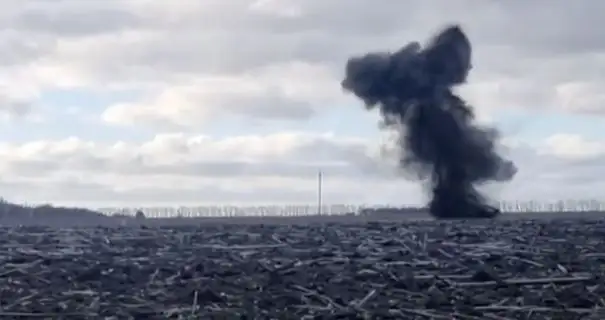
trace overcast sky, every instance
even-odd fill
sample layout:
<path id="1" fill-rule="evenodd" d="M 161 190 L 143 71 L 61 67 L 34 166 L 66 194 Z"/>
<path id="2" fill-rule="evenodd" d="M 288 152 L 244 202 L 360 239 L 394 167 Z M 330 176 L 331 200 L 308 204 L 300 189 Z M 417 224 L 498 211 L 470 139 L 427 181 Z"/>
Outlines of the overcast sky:
<path id="1" fill-rule="evenodd" d="M 383 149 L 390 139 L 378 130 L 378 115 L 366 112 L 360 103 L 339 88 L 347 57 L 369 51 L 395 50 L 412 40 L 422 41 L 448 23 L 460 23 L 472 41 L 474 65 L 468 84 L 459 91 L 476 108 L 481 120 L 501 128 L 504 138 L 503 152 L 516 161 L 520 171 L 512 183 L 489 186 L 489 194 L 498 199 L 545 200 L 598 198 L 605 194 L 605 30 L 600 26 L 605 16 L 605 2 L 557 0 L 425 0 L 411 1 L 321 0 L 23 0 L 4 3 L 0 17 L 0 195 L 17 202 L 109 206 L 277 203 L 313 203 L 316 196 L 316 173 L 320 168 L 324 173 L 325 203 L 412 204 L 424 202 L 422 187 L 401 177 Z"/>

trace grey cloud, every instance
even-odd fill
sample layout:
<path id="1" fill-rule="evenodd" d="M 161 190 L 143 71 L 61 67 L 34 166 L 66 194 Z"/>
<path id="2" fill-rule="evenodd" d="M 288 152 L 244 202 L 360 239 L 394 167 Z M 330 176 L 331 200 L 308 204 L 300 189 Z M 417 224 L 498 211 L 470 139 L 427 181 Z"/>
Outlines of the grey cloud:
<path id="1" fill-rule="evenodd" d="M 496 100 L 504 100 L 505 96 L 516 102 L 521 101 L 528 106 L 558 104 L 555 85 L 576 81 L 594 81 L 602 78 L 604 62 L 596 53 L 602 52 L 604 35 L 599 25 L 605 5 L 598 1 L 571 2 L 563 0 L 509 1 L 447 0 L 387 2 L 379 4 L 362 0 L 333 1 L 311 0 L 283 2 L 300 8 L 301 15 L 285 16 L 250 10 L 251 1 L 216 2 L 211 6 L 163 2 L 143 4 L 133 1 L 82 1 L 40 2 L 15 12 L 7 25 L 31 39 L 37 45 L 21 42 L 0 41 L 11 49 L 0 54 L 0 62 L 7 65 L 25 63 L 47 55 L 46 60 L 66 64 L 103 84 L 152 82 L 175 83 L 190 77 L 217 74 L 236 74 L 296 60 L 319 64 L 327 67 L 335 74 L 342 73 L 343 63 L 349 56 L 370 50 L 396 50 L 403 44 L 423 37 L 446 23 L 459 22 L 464 26 L 474 43 L 475 67 L 472 83 L 488 80 L 502 80 L 503 75 L 521 84 L 518 88 L 505 82 Z M 305 103 L 276 95 L 258 108 L 240 108 L 237 113 L 275 115 L 279 119 L 308 119 L 313 112 Z M 55 51 L 56 39 L 71 42 L 76 48 L 91 47 L 88 51 L 70 53 Z M 580 109 L 596 113 L 595 101 Z M 289 104 L 295 106 L 287 112 L 279 106 Z M 246 104 L 226 102 L 231 108 Z M 96 37 L 114 33 L 117 37 Z"/>
<path id="2" fill-rule="evenodd" d="M 520 169 L 511 183 L 499 184 L 490 189 L 496 190 L 494 197 L 510 200 L 536 200 L 543 201 L 561 199 L 586 199 L 597 197 L 602 191 L 600 178 L 605 172 L 605 168 L 599 164 L 605 161 L 604 156 L 590 159 L 570 159 L 539 153 L 533 148 L 525 146 L 518 146 L 509 153 Z"/>
<path id="3" fill-rule="evenodd" d="M 38 59 L 46 55 L 54 49 L 56 44 L 56 40 L 43 35 L 37 34 L 20 33 L 12 31 L 0 31 L 0 66 L 11 66 L 29 63 Z"/>
<path id="4" fill-rule="evenodd" d="M 91 12 L 77 10 L 49 12 L 48 8 L 39 8 L 27 10 L 10 22 L 11 26 L 26 31 L 50 35 L 71 36 L 75 36 L 92 35 L 105 33 L 118 32 L 127 28 L 133 28 L 139 26 L 138 19 L 134 13 L 112 9 L 99 9 Z"/>
<path id="5" fill-rule="evenodd" d="M 146 23 L 145 19 L 127 5 L 129 1 L 106 0 L 102 1 L 83 1 L 61 0 L 50 1 L 30 0 L 24 0 L 19 8 L 14 9 L 0 21 L 0 25 L 6 29 L 22 31 L 28 33 L 37 33 L 57 37 L 87 36 L 105 33 L 118 32 L 129 28 L 150 26 L 154 24 Z"/>
<path id="6" fill-rule="evenodd" d="M 208 178 L 228 178 L 239 177 L 244 178 L 259 177 L 266 178 L 273 177 L 306 179 L 315 177 L 319 169 L 335 177 L 352 178 L 356 177 L 366 179 L 377 179 L 381 173 L 379 164 L 374 161 L 368 161 L 357 163 L 357 159 L 348 159 L 348 163 L 323 163 L 319 162 L 311 163 L 280 161 L 269 161 L 255 162 L 230 160 L 212 161 L 183 161 L 172 164 L 149 164 L 137 161 L 124 163 L 116 163 L 102 157 L 90 155 L 82 162 L 58 160 L 23 160 L 16 162 L 11 162 L 8 167 L 11 176 L 34 177 L 42 178 L 60 172 L 80 172 L 84 174 L 102 174 L 107 173 L 118 174 L 123 177 L 146 176 L 174 176 Z"/>
<path id="7" fill-rule="evenodd" d="M 77 201 L 91 203 L 147 203 L 151 201 L 180 203 L 203 202 L 288 202 L 312 202 L 316 194 L 314 188 L 317 171 L 320 167 L 326 175 L 326 199 L 336 202 L 348 201 L 374 203 L 386 200 L 394 203 L 418 200 L 418 194 L 413 191 L 417 184 L 411 184 L 387 165 L 367 156 L 359 145 L 334 145 L 335 152 L 329 156 L 329 143 L 323 140 L 319 143 L 304 145 L 285 157 L 276 156 L 274 160 L 260 160 L 256 163 L 236 160 L 214 161 L 183 161 L 170 165 L 150 165 L 143 156 L 120 165 L 101 156 L 87 155 L 60 157 L 24 162 L 11 162 L 0 186 L 0 192 L 8 198 L 20 199 L 25 193 L 30 201 L 41 202 L 50 200 L 61 202 Z M 599 163 L 603 162 L 603 157 L 573 160 L 537 153 L 532 147 L 518 146 L 509 151 L 520 168 L 513 182 L 485 186 L 494 199 L 511 200 L 534 200 L 546 201 L 559 198 L 589 198 L 599 196 L 601 181 L 599 177 L 605 173 Z M 274 187 L 260 186 L 252 188 L 253 179 L 291 178 L 294 185 Z M 216 181 L 216 185 L 187 185 L 158 183 L 164 176 L 202 181 Z M 146 187 L 121 188 L 120 178 L 128 185 L 128 181 L 150 181 Z M 241 188 L 228 188 L 221 182 L 235 179 L 241 181 Z M 317 159 L 323 163 L 309 163 L 313 149 L 317 151 Z M 334 179 L 341 181 L 339 185 L 330 185 Z M 108 174 L 115 177 L 108 180 Z"/>
<path id="8" fill-rule="evenodd" d="M 336 39 L 326 34 L 314 33 L 273 34 L 269 33 L 238 33 L 228 30 L 213 32 L 171 32 L 163 31 L 150 39 L 133 42 L 126 40 L 114 51 L 96 52 L 89 58 L 96 59 L 98 64 L 104 64 L 110 61 L 120 64 L 115 66 L 125 71 L 139 72 L 155 78 L 171 74 L 175 75 L 190 74 L 208 74 L 241 73 L 251 71 L 265 66 L 299 60 L 313 63 L 333 65 L 340 62 L 351 53 L 363 50 L 364 45 L 358 45 L 365 39 L 352 37 Z M 96 72 L 110 76 L 115 70 L 101 70 L 101 65 L 92 65 Z M 84 67 L 93 60 L 84 59 L 80 62 Z"/>
<path id="9" fill-rule="evenodd" d="M 316 192 L 313 188 L 305 190 L 295 186 L 291 188 L 283 187 L 257 187 L 252 191 L 235 190 L 218 185 L 187 188 L 176 186 L 164 187 L 160 186 L 140 187 L 123 190 L 119 190 L 97 182 L 74 179 L 66 179 L 49 183 L 0 182 L 0 192 L 8 201 L 35 203 L 77 203 L 92 206 L 99 204 L 109 205 L 118 203 L 129 206 L 144 206 L 153 203 L 173 203 L 177 204 L 196 203 L 221 203 L 225 204 L 246 203 L 313 203 L 316 199 Z M 325 190 L 324 194 L 325 198 L 336 202 L 341 201 L 352 200 L 350 191 L 330 190 Z M 23 195 L 27 195 L 26 200 Z"/>
<path id="10" fill-rule="evenodd" d="M 605 3 L 598 1 L 586 1 L 544 0 L 528 1 L 515 0 L 504 2 L 485 2 L 487 6 L 496 7 L 500 12 L 500 19 L 492 19 L 481 28 L 477 28 L 478 33 L 485 41 L 505 43 L 522 47 L 526 50 L 530 49 L 541 55 L 565 55 L 601 51 L 605 48 L 605 31 L 598 27 L 601 23 L 605 9 Z"/>
<path id="11" fill-rule="evenodd" d="M 217 110 L 226 110 L 230 113 L 252 118 L 275 120 L 303 120 L 311 118 L 315 112 L 315 108 L 309 101 L 305 101 L 294 99 L 290 99 L 280 92 L 269 92 L 268 94 L 252 98 L 250 97 L 240 97 L 236 95 L 226 97 L 216 103 L 221 107 Z"/>
<path id="12" fill-rule="evenodd" d="M 192 177 L 218 178 L 247 177 L 278 177 L 305 178 L 314 177 L 319 169 L 322 169 L 334 176 L 349 177 L 357 176 L 362 177 L 354 164 L 337 165 L 316 163 L 316 164 L 277 162 L 265 161 L 258 163 L 225 160 L 225 161 L 184 162 L 173 165 L 148 165 L 144 167 L 132 167 L 128 166 L 121 168 L 115 168 L 123 174 L 163 175 L 180 175 Z"/>
<path id="13" fill-rule="evenodd" d="M 300 140 L 289 147 L 287 154 L 272 154 L 269 158 L 261 156 L 253 160 L 245 159 L 248 155 L 239 153 L 239 158 L 229 159 L 228 155 L 209 155 L 205 158 L 190 157 L 188 149 L 177 151 L 182 160 L 166 163 L 153 162 L 155 157 L 165 155 L 161 152 L 148 155 L 134 150 L 134 157 L 121 159 L 112 157 L 99 150 L 78 149 L 60 154 L 43 152 L 29 159 L 5 160 L 7 165 L 6 174 L 13 176 L 42 177 L 62 172 L 79 172 L 83 174 L 100 174 L 111 173 L 126 177 L 131 176 L 156 176 L 160 175 L 204 178 L 267 177 L 313 178 L 320 169 L 332 176 L 345 178 L 382 179 L 388 175 L 381 161 L 368 155 L 368 147 L 360 142 L 349 142 L 331 138 L 306 136 L 292 138 Z"/>
<path id="14" fill-rule="evenodd" d="M 323 140 L 303 144 L 284 157 L 276 156 L 272 159 L 260 159 L 256 162 L 237 160 L 186 160 L 168 164 L 152 164 L 142 155 L 131 161 L 117 162 L 101 155 L 85 154 L 74 156 L 57 157 L 41 160 L 10 162 L 5 176 L 54 181 L 57 174 L 87 177 L 98 177 L 109 174 L 126 179 L 139 179 L 169 177 L 176 177 L 198 179 L 216 179 L 217 183 L 225 179 L 239 178 L 245 185 L 250 178 L 285 178 L 298 179 L 302 184 L 312 182 L 320 168 L 330 179 L 338 179 L 365 184 L 372 183 L 383 184 L 386 189 L 394 183 L 406 182 L 404 175 L 398 174 L 395 168 L 378 159 L 370 157 L 361 145 L 333 144 Z M 518 175 L 509 183 L 498 183 L 488 186 L 488 190 L 496 190 L 493 196 L 498 199 L 538 199 L 547 200 L 552 197 L 580 197 L 593 195 L 600 180 L 600 172 L 605 173 L 599 163 L 603 162 L 604 158 L 582 159 L 573 160 L 537 153 L 533 147 L 517 146 L 508 152 L 519 167 Z M 130 196 L 139 192 L 148 195 L 156 192 L 170 198 L 186 199 L 190 191 L 177 192 L 182 196 L 174 195 L 160 185 L 151 187 L 147 190 L 141 189 L 125 192 Z M 229 191 L 234 198 L 248 199 L 248 196 Z M 118 197 L 112 189 L 100 190 Z M 343 190 L 339 198 L 346 196 L 347 191 Z M 267 191 L 280 194 L 281 190 Z M 57 186 L 58 190 L 63 190 L 63 186 Z M 104 189 L 107 185 L 98 185 Z M 211 195 L 215 191 L 206 191 Z M 214 190 L 219 193 L 224 190 Z M 394 188 L 391 193 L 396 194 Z"/>
<path id="15" fill-rule="evenodd" d="M 330 1 L 307 0 L 290 2 L 301 7 L 301 16 L 289 17 L 258 13 L 248 9 L 250 1 L 236 1 L 218 6 L 196 6 L 175 16 L 170 15 L 170 5 L 166 4 L 164 16 L 159 5 L 152 11 L 144 6 L 133 5 L 131 1 L 108 1 L 98 2 L 64 1 L 59 4 L 41 2 L 17 12 L 12 20 L 7 20 L 11 27 L 20 30 L 55 34 L 59 36 L 92 35 L 130 29 L 162 31 L 166 35 L 156 43 L 140 43 L 140 47 L 125 44 L 123 62 L 144 64 L 171 60 L 175 69 L 191 67 L 194 71 L 234 70 L 285 59 L 298 59 L 312 61 L 340 61 L 354 50 L 363 51 L 381 46 L 395 50 L 400 45 L 432 31 L 448 22 L 460 22 L 467 28 L 472 39 L 480 45 L 509 46 L 522 51 L 533 50 L 537 54 L 576 54 L 581 52 L 602 50 L 605 35 L 599 26 L 605 4 L 598 1 L 537 0 L 533 1 L 478 1 L 474 0 L 446 1 L 412 1 L 383 3 L 379 5 L 364 0 Z"/>
<path id="16" fill-rule="evenodd" d="M 4 113 L 10 117 L 20 118 L 29 114 L 34 108 L 34 102 L 27 99 L 11 97 L 0 93 L 0 113 Z"/>

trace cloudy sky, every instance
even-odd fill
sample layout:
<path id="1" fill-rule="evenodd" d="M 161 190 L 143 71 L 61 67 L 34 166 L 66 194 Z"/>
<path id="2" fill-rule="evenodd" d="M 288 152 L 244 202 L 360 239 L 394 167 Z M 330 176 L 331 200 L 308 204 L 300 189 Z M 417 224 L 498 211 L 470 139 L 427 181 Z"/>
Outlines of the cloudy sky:
<path id="1" fill-rule="evenodd" d="M 95 206 L 188 205 L 207 203 L 313 203 L 316 196 L 316 171 L 324 171 L 324 197 L 326 203 L 423 203 L 422 188 L 400 177 L 380 147 L 388 141 L 377 127 L 378 115 L 366 112 L 359 102 L 339 88 L 347 57 L 369 51 L 395 50 L 412 40 L 423 41 L 446 23 L 461 23 L 474 45 L 474 68 L 468 84 L 459 91 L 476 108 L 481 120 L 499 126 L 505 139 L 502 151 L 516 161 L 520 171 L 513 182 L 489 187 L 489 194 L 498 199 L 547 200 L 600 197 L 605 189 L 605 86 L 605 30 L 599 26 L 605 15 L 605 2 L 557 0 L 425 0 L 411 1 L 319 0 L 22 0 L 3 5 L 0 16 L 0 195 L 12 201 Z"/>

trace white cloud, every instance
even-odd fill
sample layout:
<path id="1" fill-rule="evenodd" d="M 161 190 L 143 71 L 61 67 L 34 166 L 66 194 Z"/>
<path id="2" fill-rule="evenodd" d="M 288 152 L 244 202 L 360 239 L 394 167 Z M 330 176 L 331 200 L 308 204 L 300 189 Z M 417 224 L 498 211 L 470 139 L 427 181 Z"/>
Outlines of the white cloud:
<path id="1" fill-rule="evenodd" d="M 225 76 L 203 77 L 191 79 L 182 85 L 173 85 L 159 91 L 140 103 L 122 103 L 111 106 L 104 112 L 103 119 L 110 123 L 131 125 L 140 122 L 186 126 L 192 126 L 226 116 L 240 115 L 261 119 L 292 120 L 308 119 L 319 109 L 334 105 L 344 98 L 338 86 L 338 79 L 326 69 L 319 66 L 302 63 L 293 63 L 283 66 L 272 66 L 237 76 Z"/>
<path id="2" fill-rule="evenodd" d="M 218 139 L 207 136 L 190 135 L 181 133 L 159 134 L 150 140 L 136 143 L 130 142 L 101 143 L 73 138 L 55 141 L 35 141 L 19 144 L 3 143 L 0 147 L 0 173 L 3 177 L 0 193 L 11 199 L 41 202 L 51 199 L 60 203 L 97 203 L 122 205 L 161 204 L 225 203 L 240 204 L 263 203 L 314 203 L 317 192 L 317 173 L 319 169 L 325 174 L 324 193 L 326 203 L 388 203 L 395 204 L 424 202 L 424 197 L 420 185 L 398 176 L 396 167 L 384 159 L 374 141 L 325 133 L 282 132 L 268 135 L 236 136 Z M 585 165 L 594 168 L 588 161 L 595 158 L 571 157 L 560 154 L 548 154 L 521 144 L 511 147 L 514 160 L 522 168 L 512 183 L 490 185 L 487 191 L 497 199 L 530 199 L 553 200 L 558 196 L 567 197 L 571 194 L 590 198 L 596 192 L 589 182 L 595 175 L 583 169 Z M 585 180 L 561 190 L 560 186 L 581 176 Z M 563 137 L 554 137 L 548 141 L 565 141 Z M 577 168 L 570 171 L 563 168 Z"/>
<path id="3" fill-rule="evenodd" d="M 59 141 L 36 141 L 18 145 L 3 144 L 0 151 L 6 159 L 4 176 L 23 175 L 42 176 L 60 170 L 90 172 L 111 172 L 124 175 L 179 175 L 185 177 L 253 177 L 300 178 L 313 177 L 319 169 L 329 170 L 333 176 L 370 178 L 379 175 L 381 170 L 368 142 L 360 139 L 341 139 L 329 134 L 282 133 L 268 136 L 242 136 L 215 140 L 205 136 L 187 136 L 183 134 L 168 134 L 158 135 L 152 140 L 138 144 L 123 142 L 105 145 L 89 141 L 83 141 L 75 137 Z"/>
<path id="4" fill-rule="evenodd" d="M 605 141 L 594 141 L 588 140 L 580 135 L 576 134 L 568 134 L 562 133 L 551 136 L 545 140 L 544 145 L 541 150 L 543 153 L 557 156 L 562 158 L 583 160 L 584 159 L 589 159 L 601 156 L 605 154 Z"/>
<path id="5" fill-rule="evenodd" d="M 331 134 L 317 134 L 292 132 L 260 136 L 255 135 L 231 137 L 217 140 L 206 136 L 194 136 L 177 133 L 156 135 L 152 140 L 139 143 L 125 142 L 102 144 L 91 141 L 83 141 L 75 137 L 59 141 L 34 141 L 22 144 L 0 144 L 0 171 L 5 181 L 33 183 L 33 190 L 40 190 L 45 196 L 75 201 L 80 200 L 77 195 L 66 193 L 55 185 L 72 184 L 93 186 L 101 189 L 94 195 L 100 199 L 122 201 L 139 201 L 145 197 L 158 202 L 184 201 L 189 202 L 265 202 L 312 201 L 315 195 L 315 181 L 318 170 L 324 171 L 328 180 L 326 192 L 332 195 L 333 201 L 360 200 L 366 188 L 390 181 L 395 168 L 383 167 L 377 153 L 367 141 L 357 138 L 338 137 Z M 16 189 L 1 191 L 14 195 Z M 34 191 L 27 196 L 36 197 Z"/>

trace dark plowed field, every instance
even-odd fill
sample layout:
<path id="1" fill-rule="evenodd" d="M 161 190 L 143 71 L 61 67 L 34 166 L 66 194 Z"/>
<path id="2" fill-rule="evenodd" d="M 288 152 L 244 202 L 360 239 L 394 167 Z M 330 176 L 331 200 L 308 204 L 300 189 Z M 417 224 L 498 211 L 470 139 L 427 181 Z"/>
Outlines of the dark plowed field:
<path id="1" fill-rule="evenodd" d="M 0 319 L 499 319 L 605 319 L 605 219 L 552 219 L 520 220 L 435 222 L 427 221 L 383 222 L 274 224 L 231 224 L 208 223 L 198 226 L 51 229 L 34 227 L 4 228 L 0 234 Z"/>

